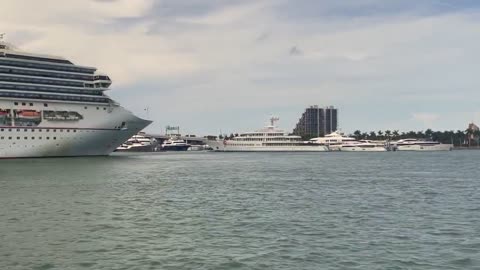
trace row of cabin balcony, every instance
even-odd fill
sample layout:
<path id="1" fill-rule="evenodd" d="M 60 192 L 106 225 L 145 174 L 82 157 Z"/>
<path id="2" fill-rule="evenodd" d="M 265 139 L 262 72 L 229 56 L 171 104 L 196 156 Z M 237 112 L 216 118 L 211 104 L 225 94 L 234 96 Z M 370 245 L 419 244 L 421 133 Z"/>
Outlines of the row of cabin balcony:
<path id="1" fill-rule="evenodd" d="M 0 82 L 9 82 L 13 83 L 32 84 L 47 85 L 60 86 L 70 87 L 85 88 L 93 88 L 104 89 L 108 88 L 111 84 L 111 82 L 105 81 L 98 82 L 94 83 L 87 83 L 79 81 L 65 80 L 56 80 L 52 79 L 36 78 L 25 76 L 6 76 L 0 74 Z"/>
<path id="2" fill-rule="evenodd" d="M 2 67 L 0 61 L 0 74 L 7 74 L 23 76 L 45 77 L 55 79 L 62 79 L 82 81 L 93 81 L 103 83 L 111 83 L 111 79 L 105 75 L 97 75 L 93 76 L 89 75 L 82 75 L 74 74 L 62 73 L 43 71 L 28 69 L 16 68 L 6 67 Z"/>
<path id="3" fill-rule="evenodd" d="M 73 72 L 85 74 L 89 74 L 93 75 L 97 68 L 90 67 L 86 67 L 73 65 L 55 64 L 51 63 L 47 63 L 43 61 L 38 61 L 24 60 L 16 59 L 9 57 L 9 54 L 0 54 L 0 62 L 2 65 L 9 66 L 20 67 L 33 68 L 45 70 L 52 70 L 69 72 Z"/>

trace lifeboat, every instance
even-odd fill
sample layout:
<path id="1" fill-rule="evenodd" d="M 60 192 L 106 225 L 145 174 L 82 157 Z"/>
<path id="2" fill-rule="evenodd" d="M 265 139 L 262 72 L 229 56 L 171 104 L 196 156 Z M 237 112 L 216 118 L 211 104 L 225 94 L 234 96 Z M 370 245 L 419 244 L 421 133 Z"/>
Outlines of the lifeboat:
<path id="1" fill-rule="evenodd" d="M 18 118 L 29 119 L 37 119 L 41 118 L 41 113 L 36 111 L 28 110 L 25 110 L 21 111 L 17 111 L 17 116 Z"/>
<path id="2" fill-rule="evenodd" d="M 0 117 L 4 117 L 8 115 L 10 113 L 6 112 L 8 111 L 0 110 Z"/>

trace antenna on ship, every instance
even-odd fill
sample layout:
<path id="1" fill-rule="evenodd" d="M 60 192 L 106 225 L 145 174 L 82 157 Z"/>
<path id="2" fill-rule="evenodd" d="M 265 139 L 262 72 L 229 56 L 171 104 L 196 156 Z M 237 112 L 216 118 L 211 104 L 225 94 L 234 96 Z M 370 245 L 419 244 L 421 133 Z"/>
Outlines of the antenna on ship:
<path id="1" fill-rule="evenodd" d="M 271 126 L 274 127 L 275 127 L 275 124 L 278 120 L 279 122 L 279 117 L 274 116 L 273 115 L 270 119 Z"/>

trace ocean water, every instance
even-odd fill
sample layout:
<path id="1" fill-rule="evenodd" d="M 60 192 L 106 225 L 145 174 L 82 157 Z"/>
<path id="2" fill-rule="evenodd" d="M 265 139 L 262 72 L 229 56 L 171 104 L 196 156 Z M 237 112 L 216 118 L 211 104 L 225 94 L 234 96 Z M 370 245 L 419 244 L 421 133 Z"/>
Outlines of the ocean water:
<path id="1" fill-rule="evenodd" d="M 453 151 L 433 153 L 212 153 L 207 152 L 128 154 L 97 158 L 0 160 L 0 269 L 241 269 L 480 269 L 480 151 Z"/>

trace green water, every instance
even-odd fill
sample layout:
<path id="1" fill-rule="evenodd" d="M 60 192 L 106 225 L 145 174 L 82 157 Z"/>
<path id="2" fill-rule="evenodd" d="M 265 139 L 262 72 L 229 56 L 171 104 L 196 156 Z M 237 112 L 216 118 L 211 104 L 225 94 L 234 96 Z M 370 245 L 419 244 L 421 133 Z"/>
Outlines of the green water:
<path id="1" fill-rule="evenodd" d="M 454 151 L 434 153 L 170 153 L 123 155 L 98 158 L 0 160 L 0 269 L 480 269 L 480 188 L 479 165 L 480 151 Z"/>

